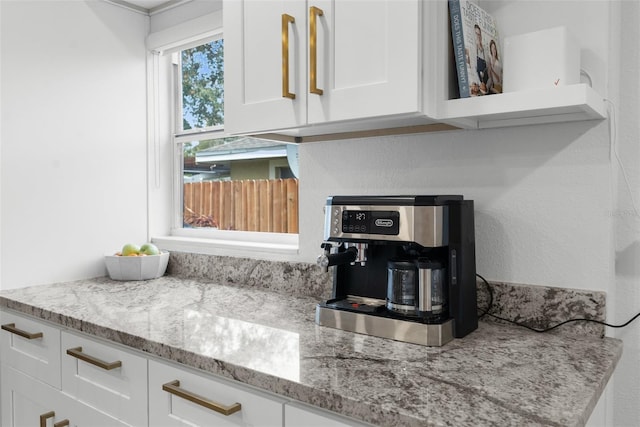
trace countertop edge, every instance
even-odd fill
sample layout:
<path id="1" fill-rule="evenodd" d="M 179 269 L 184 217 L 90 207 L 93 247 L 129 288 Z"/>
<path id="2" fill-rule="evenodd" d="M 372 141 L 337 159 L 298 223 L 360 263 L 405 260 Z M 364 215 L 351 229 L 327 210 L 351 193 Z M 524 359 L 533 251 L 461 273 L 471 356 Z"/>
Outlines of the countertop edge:
<path id="1" fill-rule="evenodd" d="M 598 386 L 598 387 L 591 400 L 585 408 L 583 412 L 584 416 L 579 421 L 576 425 L 579 426 L 585 426 L 594 410 L 599 400 L 603 394 L 607 384 L 613 375 L 613 373 L 621 359 L 623 352 L 623 341 L 617 338 L 605 337 L 601 339 L 607 340 L 613 343 L 617 344 L 614 353 L 614 358 L 607 368 L 603 377 Z"/>

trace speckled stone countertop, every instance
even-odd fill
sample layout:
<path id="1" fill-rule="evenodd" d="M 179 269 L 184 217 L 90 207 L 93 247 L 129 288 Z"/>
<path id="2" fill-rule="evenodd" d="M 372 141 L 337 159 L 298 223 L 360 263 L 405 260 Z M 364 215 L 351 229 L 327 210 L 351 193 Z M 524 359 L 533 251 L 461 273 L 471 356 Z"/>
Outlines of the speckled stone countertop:
<path id="1" fill-rule="evenodd" d="M 441 348 L 429 348 L 317 326 L 314 321 L 316 297 L 293 296 L 261 289 L 217 284 L 211 281 L 166 276 L 145 282 L 117 282 L 102 278 L 4 291 L 0 292 L 0 306 L 129 346 L 136 349 L 377 425 L 392 426 L 509 426 L 540 425 L 565 426 L 584 425 L 623 352 L 620 340 L 587 336 L 565 336 L 558 334 L 537 334 L 518 327 L 482 321 L 478 330 Z"/>

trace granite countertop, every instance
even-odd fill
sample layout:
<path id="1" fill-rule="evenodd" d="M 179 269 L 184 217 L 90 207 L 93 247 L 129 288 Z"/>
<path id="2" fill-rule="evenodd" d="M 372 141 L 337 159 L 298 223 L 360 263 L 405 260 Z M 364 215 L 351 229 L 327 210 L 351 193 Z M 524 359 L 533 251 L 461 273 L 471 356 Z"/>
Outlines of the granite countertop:
<path id="1" fill-rule="evenodd" d="M 441 348 L 424 347 L 317 326 L 314 321 L 317 298 L 291 295 L 259 289 L 217 284 L 212 281 L 166 276 L 145 282 L 117 282 L 101 278 L 4 291 L 0 292 L 0 307 L 5 307 L 135 348 L 139 350 L 374 424 L 389 426 L 432 426 L 535 425 L 570 426 L 585 424 L 621 356 L 623 344 L 617 339 L 536 333 L 517 327 L 481 321 L 478 330 Z"/>

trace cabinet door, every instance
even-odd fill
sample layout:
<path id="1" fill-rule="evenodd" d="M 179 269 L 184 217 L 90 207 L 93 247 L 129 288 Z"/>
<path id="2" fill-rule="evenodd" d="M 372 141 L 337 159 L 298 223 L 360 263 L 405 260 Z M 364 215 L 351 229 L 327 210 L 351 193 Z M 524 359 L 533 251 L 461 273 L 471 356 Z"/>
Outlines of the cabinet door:
<path id="1" fill-rule="evenodd" d="M 0 397 L 2 404 L 2 420 L 1 425 L 5 427 L 30 426 L 37 426 L 38 424 L 40 415 L 52 411 L 55 404 L 54 399 L 56 390 L 42 383 L 37 382 L 31 378 L 3 364 L 1 370 L 2 382 L 0 388 Z"/>
<path id="2" fill-rule="evenodd" d="M 162 363 L 149 361 L 149 425 L 154 427 L 173 426 L 200 426 L 205 427 L 228 426 L 275 426 L 282 427 L 283 419 L 283 400 L 271 396 L 227 381 Z M 206 406 L 216 404 L 231 408 L 238 409 L 236 404 L 240 404 L 239 410 L 226 415 L 220 413 Z"/>
<path id="3" fill-rule="evenodd" d="M 0 322 L 2 326 L 0 333 L 0 357 L 3 363 L 58 388 L 60 387 L 60 331 L 56 328 L 39 321 L 8 312 L 2 311 L 0 315 Z"/>
<path id="4" fill-rule="evenodd" d="M 70 427 L 127 427 L 128 425 L 70 398 L 52 387 L 36 380 L 5 365 L 2 365 L 2 384 L 0 388 L 0 395 L 2 402 L 2 427 L 31 427 L 43 424 L 48 427 L 67 419 Z"/>
<path id="5" fill-rule="evenodd" d="M 225 131 L 232 133 L 254 132 L 295 127 L 306 124 L 306 40 L 306 10 L 304 1 L 270 0 L 225 0 L 223 6 L 225 71 Z M 288 64 L 284 64 L 284 56 L 288 56 Z M 286 21 L 288 15 L 294 22 Z M 284 45 L 288 37 L 288 46 Z"/>
<path id="6" fill-rule="evenodd" d="M 127 423 L 137 426 L 147 426 L 147 359 L 116 347 L 84 337 L 69 333 L 62 332 L 62 391 L 74 398 Z"/>
<path id="7" fill-rule="evenodd" d="M 309 50 L 310 65 L 309 74 L 311 79 L 316 68 L 317 86 L 323 93 L 309 93 L 308 120 L 310 124 L 417 112 L 421 111 L 421 49 L 422 43 L 421 26 L 422 14 L 420 0 L 379 0 L 373 1 L 351 0 L 334 1 L 330 0 L 311 0 L 309 4 L 310 21 L 316 20 L 315 29 L 311 21 L 309 33 L 312 40 L 315 32 L 317 51 Z M 313 67 L 314 58 L 317 64 Z"/>

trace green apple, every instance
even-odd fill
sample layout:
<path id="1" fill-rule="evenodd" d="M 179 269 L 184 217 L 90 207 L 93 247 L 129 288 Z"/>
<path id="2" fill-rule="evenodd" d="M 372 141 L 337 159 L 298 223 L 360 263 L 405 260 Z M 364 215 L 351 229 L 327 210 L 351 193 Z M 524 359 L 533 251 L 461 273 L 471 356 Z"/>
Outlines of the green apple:
<path id="1" fill-rule="evenodd" d="M 138 255 L 140 252 L 140 248 L 139 246 L 134 244 L 129 243 L 124 245 L 121 251 L 122 256 L 129 256 Z"/>
<path id="2" fill-rule="evenodd" d="M 156 255 L 160 254 L 160 251 L 157 246 L 151 243 L 144 243 L 140 248 L 140 252 L 141 254 L 150 255 Z"/>

